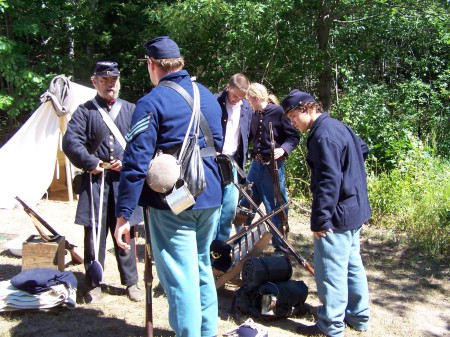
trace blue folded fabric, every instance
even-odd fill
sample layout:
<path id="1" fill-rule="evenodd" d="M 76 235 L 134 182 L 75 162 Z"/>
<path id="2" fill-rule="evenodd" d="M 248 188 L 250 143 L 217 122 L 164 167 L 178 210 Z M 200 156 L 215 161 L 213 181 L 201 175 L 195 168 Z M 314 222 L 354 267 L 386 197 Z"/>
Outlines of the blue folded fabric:
<path id="1" fill-rule="evenodd" d="M 61 272 L 57 270 L 48 268 L 33 268 L 31 269 L 27 269 L 22 271 L 11 279 L 11 283 L 15 288 L 29 292 L 34 294 L 43 292 L 49 290 L 53 286 L 63 284 L 67 287 L 77 289 L 77 281 L 75 275 L 70 271 Z"/>

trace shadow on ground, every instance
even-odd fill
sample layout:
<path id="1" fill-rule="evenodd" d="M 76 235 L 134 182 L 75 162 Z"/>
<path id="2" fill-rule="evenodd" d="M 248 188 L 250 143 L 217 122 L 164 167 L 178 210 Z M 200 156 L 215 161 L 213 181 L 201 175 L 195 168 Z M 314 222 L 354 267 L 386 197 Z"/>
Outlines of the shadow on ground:
<path id="1" fill-rule="evenodd" d="M 143 336 L 144 332 L 142 327 L 138 326 L 119 318 L 103 317 L 103 311 L 94 309 L 77 308 L 76 310 L 56 309 L 46 312 L 39 311 L 25 312 L 14 312 L 8 313 L 9 319 L 20 321 L 20 323 L 10 330 L 10 337 L 39 336 L 65 337 L 68 336 L 85 336 L 108 337 L 113 336 L 118 337 Z M 155 336 L 168 337 L 173 337 L 173 332 L 156 328 L 154 331 Z M 64 325 L 60 324 L 62 320 L 66 323 Z"/>

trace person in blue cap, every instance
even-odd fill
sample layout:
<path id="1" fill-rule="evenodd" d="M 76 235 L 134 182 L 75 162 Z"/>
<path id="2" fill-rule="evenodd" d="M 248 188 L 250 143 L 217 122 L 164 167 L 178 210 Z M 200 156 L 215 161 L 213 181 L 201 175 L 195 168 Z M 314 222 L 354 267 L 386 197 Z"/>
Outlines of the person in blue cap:
<path id="1" fill-rule="evenodd" d="M 120 74 L 117 62 L 107 61 L 98 61 L 95 66 L 92 82 L 97 91 L 96 97 L 80 105 L 73 114 L 63 138 L 62 146 L 63 150 L 73 165 L 83 170 L 81 186 L 75 219 L 75 223 L 84 226 L 84 261 L 86 272 L 85 282 L 88 287 L 85 297 L 86 303 L 97 302 L 101 299 L 101 286 L 91 276 L 91 266 L 93 261 L 98 261 L 104 269 L 107 236 L 109 230 L 113 236 L 116 221 L 115 216 L 115 202 L 117 197 L 124 150 L 113 132 L 109 129 L 100 112 L 100 108 L 111 118 L 121 134 L 125 135 L 129 129 L 132 115 L 135 105 L 119 98 L 120 84 Z M 120 275 L 121 283 L 127 287 L 128 296 L 134 301 L 140 301 L 144 299 L 144 292 L 139 288 L 134 233 L 134 226 L 143 220 L 142 209 L 138 208 L 133 213 L 132 223 L 133 231 L 132 249 L 128 252 L 119 247 L 113 237 L 116 258 Z M 93 239 L 92 213 L 94 215 L 96 228 L 98 228 L 98 217 L 102 175 L 104 175 L 104 187 L 101 231 L 99 233 L 98 260 L 95 259 L 95 248 L 96 244 Z M 92 178 L 92 194 L 90 183 L 90 174 Z"/>
<path id="2" fill-rule="evenodd" d="M 295 149 L 299 142 L 300 138 L 295 129 L 283 113 L 283 109 L 278 105 L 271 103 L 269 97 L 269 93 L 266 87 L 259 83 L 252 83 L 247 93 L 247 99 L 250 103 L 254 111 L 252 118 L 249 137 L 253 147 L 250 153 L 252 160 L 247 177 L 248 181 L 253 182 L 252 189 L 252 199 L 258 205 L 263 203 L 267 214 L 282 206 L 276 204 L 276 179 L 274 178 L 275 170 L 271 163 L 272 147 L 270 135 L 270 125 L 272 125 L 275 144 L 274 149 L 274 159 L 277 163 L 278 168 L 279 190 L 285 204 L 288 200 L 285 184 L 285 161 L 289 154 Z M 276 215 L 270 219 L 276 227 L 282 232 L 282 227 L 280 223 L 280 215 Z M 249 202 L 244 197 L 239 205 L 249 208 Z M 273 239 L 272 243 L 277 254 L 281 251 L 277 243 Z M 250 225 L 251 219 L 249 219 L 246 225 Z M 287 218 L 287 207 L 286 210 L 286 220 Z"/>
<path id="3" fill-rule="evenodd" d="M 369 151 L 366 143 L 357 136 L 350 127 L 331 117 L 313 97 L 294 88 L 281 103 L 285 113 L 297 129 L 304 133 L 309 130 L 307 141 L 307 162 L 311 172 L 311 190 L 313 197 L 311 209 L 310 227 L 314 237 L 314 266 L 318 297 L 323 304 L 318 310 L 318 320 L 315 325 L 310 326 L 299 324 L 297 331 L 303 335 L 326 336 L 344 336 L 345 324 L 359 331 L 367 331 L 369 318 L 369 296 L 367 279 L 360 253 L 360 233 L 362 225 L 369 220 L 371 213 L 368 196 L 365 167 L 364 163 Z"/>
<path id="4" fill-rule="evenodd" d="M 244 74 L 238 73 L 231 77 L 225 89 L 216 95 L 218 101 L 222 110 L 222 128 L 224 137 L 223 146 L 221 153 L 226 154 L 232 157 L 240 168 L 244 169 L 247 156 L 249 132 L 253 111 L 248 101 L 245 99 L 250 83 L 247 77 Z M 223 187 L 221 215 L 217 227 L 216 240 L 225 241 L 230 237 L 233 221 L 235 217 L 239 199 L 239 192 L 237 187 L 231 183 Z M 233 167 L 233 175 L 235 180 L 238 181 L 237 170 Z"/>
<path id="5" fill-rule="evenodd" d="M 115 236 L 120 246 L 129 250 L 129 219 L 137 203 L 148 209 L 148 221 L 153 255 L 158 276 L 167 297 L 169 306 L 169 323 L 177 337 L 209 337 L 217 335 L 218 313 L 217 295 L 210 260 L 209 251 L 219 214 L 222 194 L 221 180 L 217 164 L 213 156 L 203 157 L 206 180 L 206 189 L 197 196 L 193 206 L 176 215 L 165 201 L 164 195 L 151 189 L 146 179 L 148 168 L 151 160 L 158 151 L 165 153 L 175 153 L 182 145 L 192 114 L 192 109 L 184 98 L 176 91 L 159 83 L 163 81 L 173 81 L 186 90 L 189 95 L 193 96 L 193 84 L 189 73 L 183 69 L 184 62 L 177 44 L 167 36 L 159 36 L 145 43 L 147 67 L 151 82 L 155 87 L 137 102 L 131 125 L 131 129 L 126 137 L 128 142 L 123 161 L 123 166 L 119 189 L 119 197 L 116 208 L 117 223 Z M 215 153 L 222 149 L 221 109 L 215 97 L 206 87 L 197 83 L 200 95 L 200 108 L 212 133 Z M 199 141 L 200 148 L 205 148 L 207 144 L 201 131 Z M 167 171 L 160 174 L 167 175 Z"/>

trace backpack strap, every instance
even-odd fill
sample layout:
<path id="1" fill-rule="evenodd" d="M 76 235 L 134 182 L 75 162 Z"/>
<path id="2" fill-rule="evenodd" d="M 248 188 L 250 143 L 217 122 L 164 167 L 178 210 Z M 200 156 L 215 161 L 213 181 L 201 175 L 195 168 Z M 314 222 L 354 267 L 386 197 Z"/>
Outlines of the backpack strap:
<path id="1" fill-rule="evenodd" d="M 206 143 L 207 147 L 201 149 L 201 153 L 202 157 L 206 157 L 211 156 L 216 157 L 216 151 L 214 145 L 212 133 L 206 120 L 206 119 L 200 109 L 200 128 L 205 138 Z M 186 101 L 193 110 L 193 99 L 185 89 L 177 83 L 170 81 L 165 80 L 160 82 L 159 85 L 165 86 L 170 88 L 174 90 L 180 94 Z"/>

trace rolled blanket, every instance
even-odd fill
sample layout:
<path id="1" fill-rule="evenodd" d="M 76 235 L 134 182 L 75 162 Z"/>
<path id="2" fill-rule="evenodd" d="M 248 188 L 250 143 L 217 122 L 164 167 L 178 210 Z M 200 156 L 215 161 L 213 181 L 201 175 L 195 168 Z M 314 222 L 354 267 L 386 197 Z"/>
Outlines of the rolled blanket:
<path id="1" fill-rule="evenodd" d="M 277 282 L 288 281 L 292 276 L 292 267 L 289 259 L 285 256 L 271 256 L 267 257 L 251 257 L 247 259 L 243 266 L 242 273 L 242 278 L 244 285 L 251 288 L 256 287 L 266 282 Z"/>

